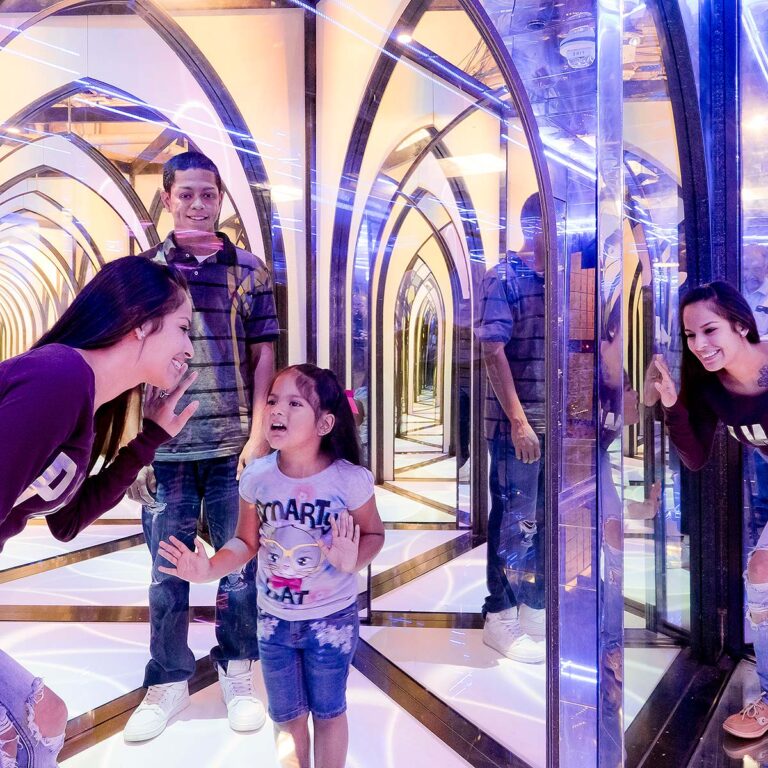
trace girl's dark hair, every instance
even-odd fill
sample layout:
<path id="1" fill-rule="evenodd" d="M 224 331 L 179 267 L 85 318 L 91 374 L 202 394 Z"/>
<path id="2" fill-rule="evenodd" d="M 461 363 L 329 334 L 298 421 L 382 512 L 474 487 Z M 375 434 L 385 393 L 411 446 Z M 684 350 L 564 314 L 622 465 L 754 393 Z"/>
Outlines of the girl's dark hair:
<path id="1" fill-rule="evenodd" d="M 705 382 L 715 377 L 716 373 L 706 371 L 700 362 L 689 348 L 684 325 L 684 312 L 687 307 L 702 302 L 708 302 L 715 313 L 729 322 L 733 330 L 737 331 L 737 325 L 747 329 L 746 339 L 749 343 L 756 344 L 761 343 L 754 315 L 747 301 L 736 288 L 724 281 L 714 281 L 691 289 L 685 294 L 680 303 L 679 313 L 682 338 L 681 399 L 690 408 L 697 402 Z"/>
<path id="2" fill-rule="evenodd" d="M 313 405 L 317 418 L 323 413 L 329 413 L 335 417 L 333 429 L 321 439 L 320 450 L 333 460 L 344 459 L 353 464 L 361 465 L 360 448 L 357 428 L 349 401 L 335 374 L 330 369 L 323 369 L 311 364 L 298 364 L 283 369 L 276 374 L 272 382 L 285 373 L 292 371 L 297 373 L 297 386 L 301 395 Z"/>
<path id="3" fill-rule="evenodd" d="M 135 329 L 150 321 L 150 335 L 161 329 L 164 315 L 174 311 L 182 304 L 187 294 L 187 282 L 178 268 L 154 262 L 143 256 L 129 256 L 107 263 L 78 294 L 60 318 L 32 347 L 38 348 L 55 343 L 86 350 L 102 349 L 114 345 Z M 129 411 L 138 411 L 140 400 L 140 387 L 135 387 L 101 406 L 95 414 L 95 438 L 89 469 L 93 467 L 100 455 L 108 462 L 116 455 L 128 421 Z"/>

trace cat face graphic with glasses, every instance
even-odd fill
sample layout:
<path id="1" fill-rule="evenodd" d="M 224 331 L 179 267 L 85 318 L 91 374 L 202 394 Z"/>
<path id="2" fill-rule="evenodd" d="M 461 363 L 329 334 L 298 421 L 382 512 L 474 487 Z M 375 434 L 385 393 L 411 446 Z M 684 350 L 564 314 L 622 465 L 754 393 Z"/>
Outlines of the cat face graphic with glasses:
<path id="1" fill-rule="evenodd" d="M 268 570 L 274 575 L 270 580 L 274 586 L 288 586 L 299 589 L 301 580 L 320 570 L 324 557 L 318 542 L 307 531 L 289 523 L 265 526 L 260 541 L 260 554 Z M 281 582 L 285 580 L 298 581 L 298 584 L 275 584 L 276 580 Z"/>

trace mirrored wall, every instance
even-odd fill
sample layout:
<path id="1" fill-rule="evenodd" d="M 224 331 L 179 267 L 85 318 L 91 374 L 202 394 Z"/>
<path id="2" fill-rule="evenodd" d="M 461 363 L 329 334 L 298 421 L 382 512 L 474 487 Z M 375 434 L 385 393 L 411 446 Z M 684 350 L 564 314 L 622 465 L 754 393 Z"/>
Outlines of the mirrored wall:
<path id="1" fill-rule="evenodd" d="M 412 717 L 439 710 L 442 724 L 427 727 L 456 751 L 462 739 L 507 766 L 618 766 L 623 759 L 623 735 L 671 664 L 690 629 L 689 539 L 680 489 L 680 466 L 644 380 L 653 354 L 679 358 L 678 297 L 687 278 L 684 187 L 655 2 L 625 1 L 623 17 L 611 2 L 419 1 L 281 0 L 4 0 L 0 16 L 0 360 L 25 351 L 105 262 L 161 243 L 173 226 L 160 200 L 163 162 L 190 148 L 207 154 L 220 168 L 225 192 L 219 227 L 234 243 L 264 259 L 273 274 L 280 326 L 279 363 L 313 360 L 336 371 L 355 399 L 365 460 L 375 477 L 377 505 L 387 528 L 386 544 L 359 596 L 368 607 L 357 667 Z M 115 521 L 135 525 L 138 509 L 125 502 Z M 82 621 L 74 594 L 61 598 Z M 637 632 L 625 654 L 623 628 Z"/>

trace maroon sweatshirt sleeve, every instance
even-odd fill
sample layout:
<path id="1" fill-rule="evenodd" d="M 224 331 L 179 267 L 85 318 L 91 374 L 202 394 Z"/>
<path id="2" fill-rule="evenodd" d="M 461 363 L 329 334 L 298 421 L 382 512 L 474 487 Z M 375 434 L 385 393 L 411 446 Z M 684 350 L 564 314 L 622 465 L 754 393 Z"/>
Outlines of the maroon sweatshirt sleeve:
<path id="1" fill-rule="evenodd" d="M 692 421 L 689 411 L 679 398 L 671 408 L 663 407 L 666 425 L 673 443 L 686 467 L 695 471 L 701 469 L 708 461 L 711 451 L 718 419 L 712 411 L 705 407 L 698 408 L 695 425 Z"/>
<path id="2" fill-rule="evenodd" d="M 170 435 L 152 420 L 144 419 L 142 432 L 118 452 L 114 460 L 105 468 L 85 480 L 69 503 L 46 518 L 47 525 L 55 538 L 64 541 L 72 540 L 78 533 L 116 505 L 124 495 L 127 489 L 135 480 L 140 470 L 151 463 L 159 445 L 170 439 Z"/>

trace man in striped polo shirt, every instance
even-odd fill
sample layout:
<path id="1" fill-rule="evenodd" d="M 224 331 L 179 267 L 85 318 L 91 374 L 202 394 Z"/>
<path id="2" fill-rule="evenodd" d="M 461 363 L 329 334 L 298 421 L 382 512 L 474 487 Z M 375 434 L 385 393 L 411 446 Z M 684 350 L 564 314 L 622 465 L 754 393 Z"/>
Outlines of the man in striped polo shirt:
<path id="1" fill-rule="evenodd" d="M 190 335 L 194 349 L 194 367 L 199 376 L 185 396 L 200 401 L 199 409 L 184 434 L 166 444 L 138 480 L 131 496 L 143 504 L 142 524 L 153 561 L 149 599 L 151 628 L 149 661 L 143 681 L 149 692 L 127 723 L 124 734 L 126 741 L 142 741 L 160 734 L 170 718 L 189 704 L 188 683 L 195 671 L 195 658 L 188 645 L 189 583 L 157 570 L 165 562 L 158 554 L 158 541 L 175 536 L 193 548 L 198 519 L 204 509 L 213 545 L 217 550 L 234 535 L 239 509 L 237 478 L 245 464 L 268 450 L 261 429 L 261 413 L 274 368 L 272 344 L 279 332 L 269 271 L 259 257 L 235 247 L 225 234 L 215 231 L 223 199 L 221 178 L 215 165 L 201 153 L 186 152 L 172 158 L 164 167 L 162 202 L 173 218 L 174 230 L 162 244 L 144 255 L 179 268 L 188 280 L 194 310 Z M 254 572 L 252 561 L 240 573 L 227 576 L 219 584 L 216 605 L 216 646 L 210 651 L 220 679 L 232 729 L 239 731 L 255 730 L 265 722 L 265 709 L 254 693 L 251 678 L 253 660 L 258 658 Z"/>
<path id="2" fill-rule="evenodd" d="M 490 450 L 489 481 L 491 505 L 488 523 L 487 581 L 488 594 L 482 609 L 484 617 L 483 642 L 509 658 L 526 663 L 541 663 L 545 659 L 543 544 L 544 504 L 545 350 L 544 247 L 540 198 L 534 193 L 522 205 L 521 220 L 524 242 L 519 252 L 508 252 L 484 277 L 474 333 L 481 344 L 489 383 L 485 408 L 485 436 Z"/>

